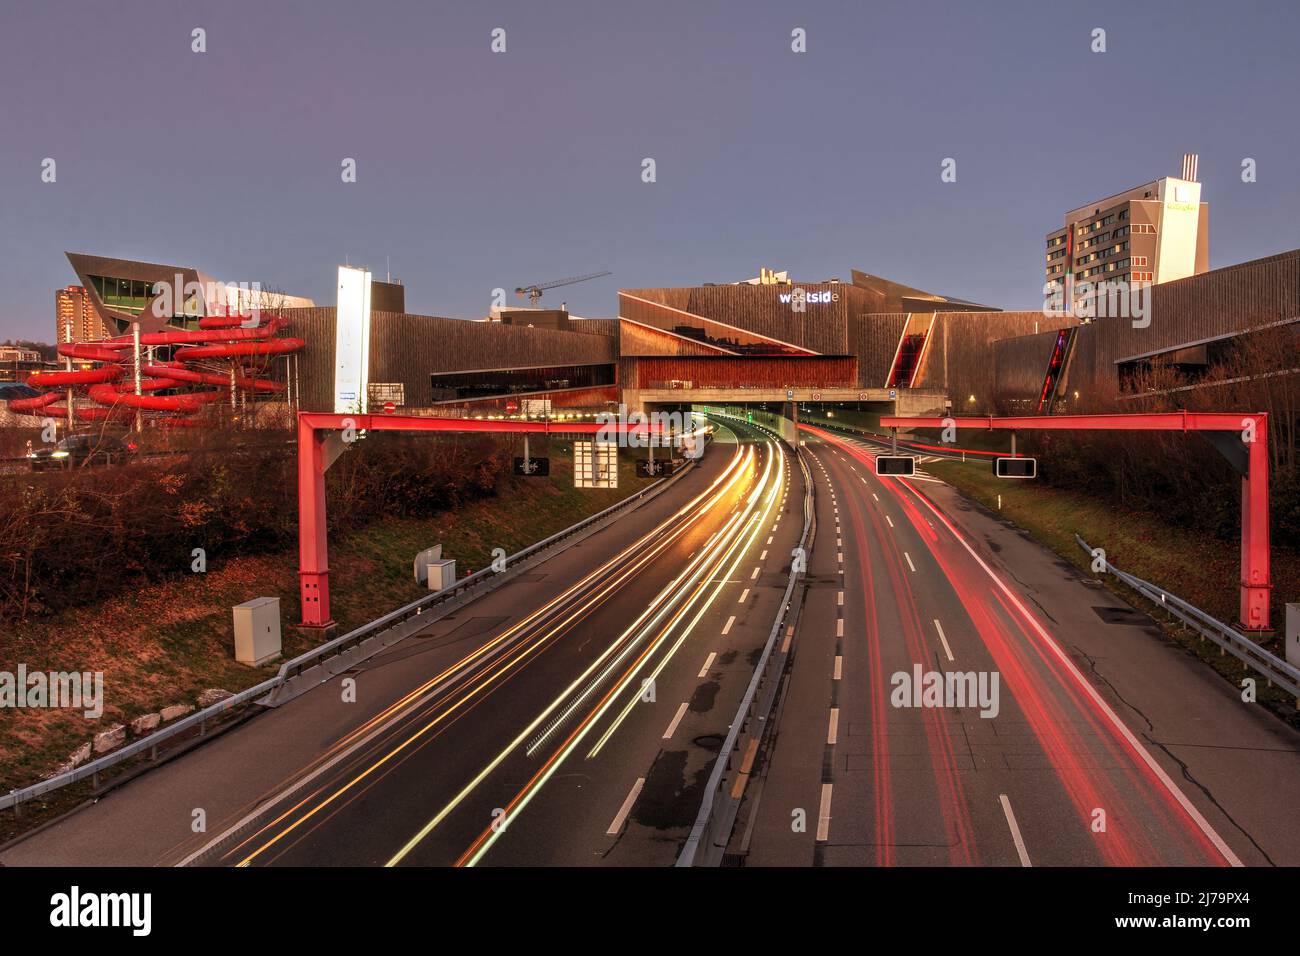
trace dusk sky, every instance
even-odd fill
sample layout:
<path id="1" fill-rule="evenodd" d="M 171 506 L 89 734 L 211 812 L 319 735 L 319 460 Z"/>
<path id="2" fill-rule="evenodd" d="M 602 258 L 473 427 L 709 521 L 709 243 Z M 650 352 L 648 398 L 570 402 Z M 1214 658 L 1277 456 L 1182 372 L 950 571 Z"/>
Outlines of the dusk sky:
<path id="1" fill-rule="evenodd" d="M 811 282 L 861 269 L 928 290 L 1012 309 L 1041 306 L 1044 237 L 1072 207 L 1165 175 L 1178 175 L 1182 152 L 1199 152 L 1213 268 L 1300 247 L 1300 126 L 1296 121 L 1300 3 L 964 3 L 592 2 L 447 4 L 426 2 L 77 2 L 4 0 L 0 15 L 0 271 L 0 336 L 53 340 L 54 290 L 76 281 L 64 250 L 196 267 L 225 282 L 256 282 L 333 305 L 335 267 L 346 260 L 405 282 L 408 311 L 469 318 L 485 315 L 494 289 L 536 282 L 609 269 L 613 276 L 550 293 L 541 301 L 597 318 L 616 314 L 616 289 L 736 281 L 770 266 Z M 790 51 L 793 28 L 807 30 L 807 54 Z M 357 183 L 340 181 L 343 158 L 357 159 Z M 957 159 L 957 182 L 940 182 L 943 158 Z M 1256 159 L 1258 182 L 1241 182 L 1242 158 Z M 507 52 L 489 50 L 493 28 L 506 29 Z M 207 53 L 191 52 L 193 28 L 206 29 Z M 1106 53 L 1090 51 L 1092 29 L 1106 29 Z M 57 182 L 41 182 L 43 158 L 56 159 Z M 657 182 L 642 183 L 643 158 L 656 160 Z"/>

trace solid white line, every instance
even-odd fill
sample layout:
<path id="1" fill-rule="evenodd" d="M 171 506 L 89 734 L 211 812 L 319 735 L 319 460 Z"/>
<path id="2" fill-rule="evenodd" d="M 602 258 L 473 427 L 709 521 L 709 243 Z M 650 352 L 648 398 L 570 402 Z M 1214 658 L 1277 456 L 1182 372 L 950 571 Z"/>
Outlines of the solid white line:
<path id="1" fill-rule="evenodd" d="M 822 787 L 816 834 L 815 839 L 820 842 L 827 841 L 829 833 L 830 814 L 832 794 L 832 784 L 824 783 Z"/>
<path id="2" fill-rule="evenodd" d="M 731 615 L 727 620 L 721 632 L 724 636 L 728 634 L 735 621 L 735 616 Z"/>
<path id="3" fill-rule="evenodd" d="M 827 745 L 835 745 L 837 741 L 839 710 L 838 708 L 831 708 L 829 718 L 827 741 Z"/>
<path id="4" fill-rule="evenodd" d="M 1022 867 L 1032 867 L 1025 844 L 1007 796 L 1001 793 L 999 797 Z"/>
<path id="5" fill-rule="evenodd" d="M 628 795 L 607 831 L 607 835 L 618 835 L 636 799 L 645 783 L 645 777 L 637 779 Z"/>
<path id="6" fill-rule="evenodd" d="M 943 629 L 938 619 L 933 621 L 948 659 L 951 663 L 955 659 L 946 639 Z"/>
<path id="7" fill-rule="evenodd" d="M 667 740 L 671 738 L 687 710 L 688 706 L 688 702 L 683 702 L 680 706 L 671 722 L 664 733 L 662 739 Z"/>
<path id="8" fill-rule="evenodd" d="M 704 678 L 708 673 L 717 655 L 717 652 L 710 652 L 701 670 L 697 676 L 700 678 Z"/>
<path id="9" fill-rule="evenodd" d="M 909 567 L 914 574 L 916 569 L 909 554 L 904 551 L 904 555 Z"/>
<path id="10" fill-rule="evenodd" d="M 749 593 L 749 589 L 747 588 L 742 591 L 737 603 L 744 603 L 745 600 Z"/>
<path id="11" fill-rule="evenodd" d="M 837 655 L 834 660 L 834 665 L 833 680 L 840 680 L 842 673 L 842 655 Z"/>

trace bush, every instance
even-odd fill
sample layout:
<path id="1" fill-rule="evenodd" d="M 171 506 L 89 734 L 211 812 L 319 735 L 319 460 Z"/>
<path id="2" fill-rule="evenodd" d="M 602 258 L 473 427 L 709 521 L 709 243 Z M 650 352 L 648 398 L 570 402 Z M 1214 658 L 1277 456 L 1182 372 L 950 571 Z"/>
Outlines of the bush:
<path id="1" fill-rule="evenodd" d="M 0 618 L 12 620 L 86 603 L 145 583 L 191 573 L 195 549 L 202 548 L 209 563 L 239 555 L 286 550 L 295 546 L 297 530 L 296 460 L 293 447 L 284 440 L 267 442 L 267 434 L 223 433 L 184 453 L 134 462 L 119 467 L 8 476 L 0 480 Z M 326 476 L 331 528 L 364 523 L 379 515 L 426 516 L 493 492 L 508 463 L 506 443 L 490 436 L 428 437 L 374 434 L 345 453 Z"/>

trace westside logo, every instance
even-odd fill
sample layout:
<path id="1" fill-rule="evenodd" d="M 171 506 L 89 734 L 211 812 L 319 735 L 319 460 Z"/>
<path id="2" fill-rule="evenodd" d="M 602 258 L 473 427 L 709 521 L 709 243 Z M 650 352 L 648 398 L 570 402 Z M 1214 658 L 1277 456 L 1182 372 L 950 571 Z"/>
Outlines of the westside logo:
<path id="1" fill-rule="evenodd" d="M 784 304 L 788 304 L 794 301 L 803 301 L 811 304 L 828 303 L 838 300 L 838 295 L 830 290 L 818 292 L 811 292 L 800 288 L 788 293 L 779 293 L 779 301 Z"/>

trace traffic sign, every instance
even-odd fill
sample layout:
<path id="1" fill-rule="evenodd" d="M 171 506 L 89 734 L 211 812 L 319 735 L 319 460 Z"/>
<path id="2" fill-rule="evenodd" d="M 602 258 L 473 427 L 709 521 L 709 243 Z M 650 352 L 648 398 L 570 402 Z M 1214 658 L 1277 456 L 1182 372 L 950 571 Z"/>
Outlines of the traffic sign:
<path id="1" fill-rule="evenodd" d="M 639 477 L 654 477 L 663 473 L 665 469 L 665 463 L 662 459 L 653 461 L 646 459 L 639 459 L 636 463 L 636 472 Z"/>
<path id="2" fill-rule="evenodd" d="M 875 460 L 877 476 L 912 476 L 915 472 L 915 456 L 898 456 L 878 455 Z"/>
<path id="3" fill-rule="evenodd" d="M 383 407 L 383 411 L 387 414 L 392 414 L 396 411 L 397 405 L 392 400 L 384 402 Z"/>
<path id="4" fill-rule="evenodd" d="M 514 457 L 514 474 L 527 477 L 544 477 L 549 475 L 549 458 L 543 457 L 530 457 L 526 459 L 521 457 Z"/>
<path id="5" fill-rule="evenodd" d="M 1036 458 L 1024 457 L 1000 457 L 995 459 L 995 465 L 994 469 L 996 477 L 1001 478 L 1028 479 L 1036 477 Z"/>
<path id="6" fill-rule="evenodd" d="M 517 412 L 519 408 L 518 402 L 514 400 L 510 400 L 506 402 L 505 407 L 506 412 L 512 414 Z"/>

